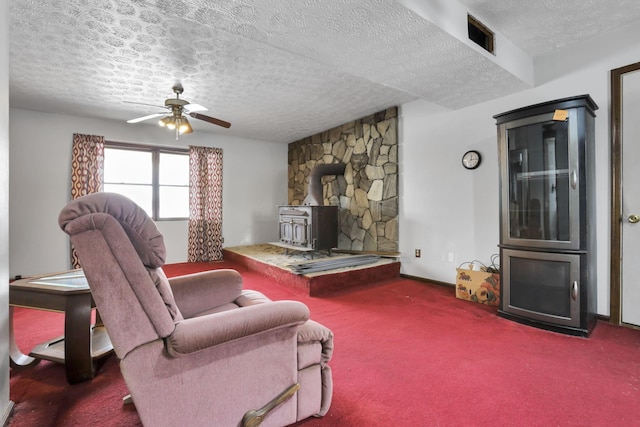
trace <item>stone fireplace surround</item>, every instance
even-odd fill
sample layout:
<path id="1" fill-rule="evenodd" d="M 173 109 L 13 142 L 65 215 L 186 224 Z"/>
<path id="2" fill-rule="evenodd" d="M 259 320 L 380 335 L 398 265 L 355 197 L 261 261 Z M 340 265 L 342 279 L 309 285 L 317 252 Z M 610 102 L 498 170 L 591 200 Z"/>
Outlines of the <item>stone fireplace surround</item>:
<path id="1" fill-rule="evenodd" d="M 324 205 L 339 205 L 339 223 L 338 248 L 348 250 L 383 251 L 398 251 L 398 164 L 397 107 L 393 107 L 350 122 L 324 132 L 290 143 L 288 147 L 288 205 L 302 205 L 307 195 L 310 172 L 319 163 L 344 163 L 346 167 L 343 175 L 331 175 L 322 177 Z"/>

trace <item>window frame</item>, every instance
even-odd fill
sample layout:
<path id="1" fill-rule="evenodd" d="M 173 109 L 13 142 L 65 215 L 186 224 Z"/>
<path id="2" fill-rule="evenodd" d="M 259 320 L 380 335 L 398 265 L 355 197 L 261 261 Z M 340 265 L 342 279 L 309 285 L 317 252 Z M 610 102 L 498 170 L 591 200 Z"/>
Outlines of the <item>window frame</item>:
<path id="1" fill-rule="evenodd" d="M 187 221 L 190 217 L 167 217 L 159 218 L 159 212 L 160 186 L 159 182 L 160 164 L 160 154 L 177 154 L 189 156 L 189 149 L 185 148 L 168 147 L 149 145 L 143 145 L 110 141 L 105 141 L 104 146 L 105 149 L 109 148 L 125 150 L 151 153 L 152 159 L 152 213 L 151 218 L 155 221 Z"/>

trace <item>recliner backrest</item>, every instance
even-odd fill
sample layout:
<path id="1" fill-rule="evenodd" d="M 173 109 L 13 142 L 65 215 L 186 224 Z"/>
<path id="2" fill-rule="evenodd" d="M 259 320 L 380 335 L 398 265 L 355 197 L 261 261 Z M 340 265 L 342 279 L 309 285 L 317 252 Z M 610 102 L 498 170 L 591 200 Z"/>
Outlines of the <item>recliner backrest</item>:
<path id="1" fill-rule="evenodd" d="M 162 235 L 155 224 L 141 208 L 128 198 L 114 193 L 95 193 L 71 201 L 60 213 L 59 224 L 70 237 L 88 281 L 95 301 L 119 358 L 123 358 L 129 351 L 144 343 L 169 336 L 175 328 L 175 322 L 183 318 L 175 303 L 168 281 L 161 268 L 164 263 L 166 252 Z"/>

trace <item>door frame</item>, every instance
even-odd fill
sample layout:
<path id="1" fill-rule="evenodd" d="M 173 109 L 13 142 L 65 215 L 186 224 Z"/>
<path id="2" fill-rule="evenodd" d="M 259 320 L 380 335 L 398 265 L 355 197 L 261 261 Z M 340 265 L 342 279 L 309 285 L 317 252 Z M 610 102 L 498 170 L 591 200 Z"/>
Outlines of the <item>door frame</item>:
<path id="1" fill-rule="evenodd" d="M 623 323 L 621 318 L 622 274 L 622 265 L 621 261 L 622 251 L 622 147 L 622 79 L 624 74 L 640 70 L 640 62 L 614 69 L 610 71 L 611 91 L 611 206 L 610 224 L 611 236 L 610 259 L 610 324 L 634 327 Z"/>

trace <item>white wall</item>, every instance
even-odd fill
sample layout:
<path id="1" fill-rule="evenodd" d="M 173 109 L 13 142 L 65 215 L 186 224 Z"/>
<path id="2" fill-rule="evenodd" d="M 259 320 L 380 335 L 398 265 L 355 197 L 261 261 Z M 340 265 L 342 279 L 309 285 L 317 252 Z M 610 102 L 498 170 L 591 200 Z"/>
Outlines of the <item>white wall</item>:
<path id="1" fill-rule="evenodd" d="M 57 225 L 58 214 L 70 198 L 70 180 L 72 136 L 76 133 L 103 135 L 107 140 L 114 141 L 186 147 L 190 144 L 223 148 L 223 234 L 226 246 L 259 243 L 277 239 L 277 205 L 287 203 L 287 145 L 225 136 L 220 133 L 198 131 L 182 137 L 177 142 L 171 132 L 154 125 L 134 125 L 108 120 L 82 118 L 10 108 L 10 133 L 9 252 L 9 273 L 11 277 L 18 274 L 23 276 L 64 270 L 69 267 L 68 238 Z M 168 251 L 167 262 L 184 262 L 187 258 L 187 221 L 164 221 L 157 224 L 164 235 Z"/>
<path id="2" fill-rule="evenodd" d="M 587 42 L 568 51 L 536 61 L 536 71 L 542 84 L 530 90 L 456 111 L 445 111 L 421 101 L 416 101 L 400 106 L 400 249 L 402 253 L 402 273 L 451 283 L 455 283 L 455 269 L 460 263 L 476 259 L 488 263 L 492 254 L 498 253 L 499 229 L 497 132 L 493 115 L 540 102 L 589 93 L 600 108 L 596 113 L 596 165 L 597 237 L 598 245 L 597 258 L 598 314 L 609 315 L 609 274 L 610 144 L 609 125 L 610 103 L 609 71 L 614 68 L 640 61 L 640 45 L 605 43 L 594 44 Z M 470 149 L 476 149 L 482 153 L 483 159 L 480 168 L 469 172 L 461 166 L 461 154 Z M 613 35 L 623 40 L 638 40 L 638 29 L 630 28 Z M 416 248 L 422 249 L 422 258 L 412 257 Z M 625 46 L 625 50 L 616 52 L 615 46 Z M 453 260 L 449 261 L 449 253 L 453 253 Z"/>
<path id="3" fill-rule="evenodd" d="M 9 120 L 9 102 L 8 98 L 9 76 L 9 47 L 8 24 L 8 9 L 7 2 L 1 2 L 0 7 L 0 425 L 4 424 L 13 405 L 10 401 L 9 386 L 10 382 L 9 367 L 8 287 L 9 279 L 8 267 L 9 251 L 8 239 L 9 223 L 8 219 L 9 207 L 9 134 L 8 124 Z"/>

